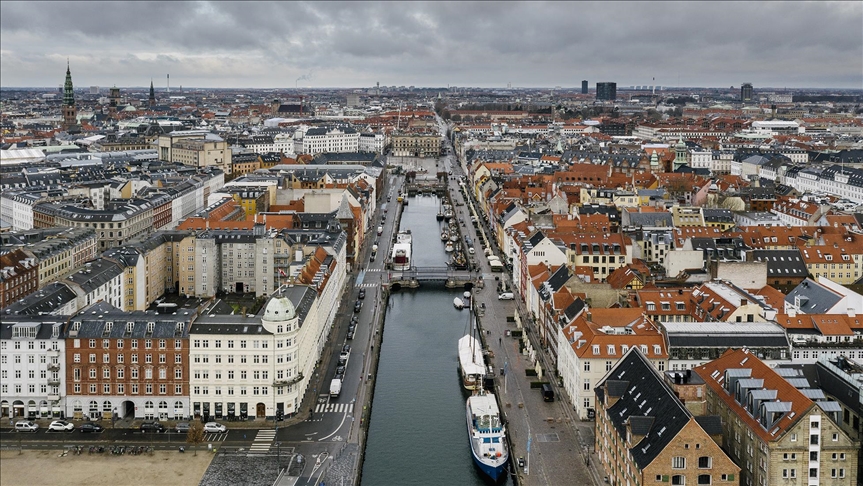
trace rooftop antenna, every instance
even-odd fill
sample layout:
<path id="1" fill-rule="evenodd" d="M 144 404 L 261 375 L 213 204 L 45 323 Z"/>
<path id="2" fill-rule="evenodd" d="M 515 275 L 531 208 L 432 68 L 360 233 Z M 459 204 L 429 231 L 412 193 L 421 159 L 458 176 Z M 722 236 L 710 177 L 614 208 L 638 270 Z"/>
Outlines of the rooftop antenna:
<path id="1" fill-rule="evenodd" d="M 167 74 L 167 93 L 170 93 L 170 74 Z"/>

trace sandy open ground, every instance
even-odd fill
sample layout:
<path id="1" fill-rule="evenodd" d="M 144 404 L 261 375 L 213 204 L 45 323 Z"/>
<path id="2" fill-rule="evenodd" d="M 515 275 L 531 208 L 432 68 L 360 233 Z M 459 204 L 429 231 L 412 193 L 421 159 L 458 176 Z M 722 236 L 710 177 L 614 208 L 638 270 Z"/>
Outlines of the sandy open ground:
<path id="1" fill-rule="evenodd" d="M 17 451 L 0 451 L 0 483 L 4 486 L 30 486 L 53 485 L 75 486 L 79 485 L 144 486 L 178 485 L 198 486 L 214 455 L 201 450 L 196 457 L 191 450 L 184 453 L 164 451 L 156 451 L 154 455 L 124 456 L 113 456 L 109 453 L 89 455 L 86 451 L 80 455 L 68 455 L 64 457 L 58 457 L 61 451 L 42 451 L 26 450 L 21 454 Z"/>

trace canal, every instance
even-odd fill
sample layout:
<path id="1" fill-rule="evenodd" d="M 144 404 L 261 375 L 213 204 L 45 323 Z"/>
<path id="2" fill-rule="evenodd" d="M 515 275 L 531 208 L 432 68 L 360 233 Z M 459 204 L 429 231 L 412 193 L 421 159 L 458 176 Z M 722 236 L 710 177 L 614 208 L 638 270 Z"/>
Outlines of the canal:
<path id="1" fill-rule="evenodd" d="M 465 420 L 465 402 L 467 397 L 461 385 L 457 369 L 457 341 L 468 332 L 468 312 L 455 310 L 451 301 L 463 292 L 427 287 L 413 291 L 402 290 L 392 294 L 388 304 L 361 480 L 364 485 L 487 485 L 486 477 L 473 465 Z M 448 258 L 440 238 L 441 222 L 435 221 L 440 199 L 432 196 L 411 197 L 401 219 L 401 229 L 410 229 L 413 237 L 413 260 L 415 266 L 442 266 Z"/>

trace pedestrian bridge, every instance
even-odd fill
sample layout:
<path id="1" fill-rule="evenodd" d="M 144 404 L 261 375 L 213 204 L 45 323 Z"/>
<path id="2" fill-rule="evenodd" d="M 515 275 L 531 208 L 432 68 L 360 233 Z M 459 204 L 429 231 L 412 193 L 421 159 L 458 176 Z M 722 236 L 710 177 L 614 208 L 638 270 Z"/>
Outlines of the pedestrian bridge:
<path id="1" fill-rule="evenodd" d="M 387 270 L 383 280 L 384 285 L 393 290 L 397 290 L 402 287 L 409 288 L 417 288 L 424 284 L 442 284 L 449 288 L 460 288 L 470 289 L 475 286 L 482 287 L 482 277 L 479 273 L 462 270 L 456 270 L 451 267 L 412 267 L 406 270 Z"/>

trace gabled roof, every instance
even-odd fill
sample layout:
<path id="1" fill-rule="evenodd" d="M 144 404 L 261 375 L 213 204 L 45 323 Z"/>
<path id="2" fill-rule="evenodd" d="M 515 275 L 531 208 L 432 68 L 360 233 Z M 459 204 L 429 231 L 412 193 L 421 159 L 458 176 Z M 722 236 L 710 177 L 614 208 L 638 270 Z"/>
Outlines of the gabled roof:
<path id="1" fill-rule="evenodd" d="M 765 442 L 777 441 L 800 420 L 813 405 L 813 401 L 774 370 L 765 364 L 746 349 L 728 350 L 720 358 L 693 369 L 712 391 L 748 428 Z M 753 380 L 753 386 L 748 390 L 776 390 L 776 397 L 771 401 L 765 401 L 762 405 L 773 404 L 769 410 L 756 409 L 754 415 L 747 410 L 744 405 L 737 401 L 737 389 L 736 380 Z M 762 417 L 762 413 L 775 415 L 768 417 Z M 748 392 L 740 386 L 741 394 Z M 747 396 L 742 396 L 743 403 L 747 401 Z M 754 386 L 756 380 L 760 386 Z"/>
<path id="2" fill-rule="evenodd" d="M 644 470 L 666 448 L 689 421 L 692 416 L 651 364 L 636 348 L 632 348 L 611 370 L 595 389 L 598 402 L 605 404 L 616 398 L 616 403 L 607 408 L 608 415 L 621 441 L 626 445 L 627 435 L 627 422 L 643 434 L 643 438 L 629 450 L 638 468 Z"/>

